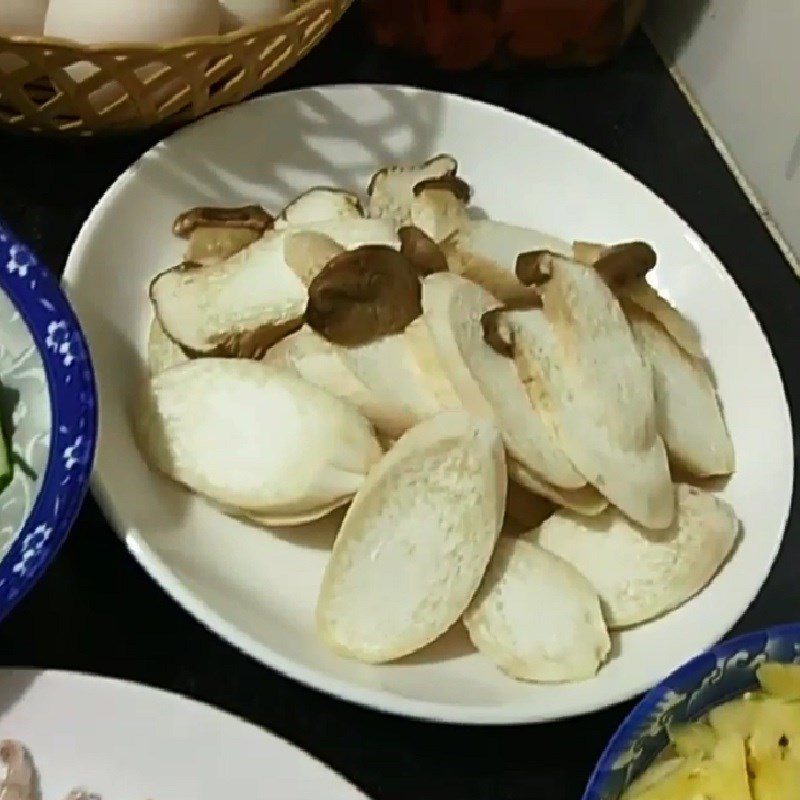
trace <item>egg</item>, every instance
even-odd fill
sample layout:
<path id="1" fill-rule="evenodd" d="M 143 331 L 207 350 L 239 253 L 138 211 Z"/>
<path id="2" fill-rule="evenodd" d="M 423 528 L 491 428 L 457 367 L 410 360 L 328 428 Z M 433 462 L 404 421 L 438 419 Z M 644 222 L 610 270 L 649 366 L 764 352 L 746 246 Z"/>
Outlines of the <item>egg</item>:
<path id="1" fill-rule="evenodd" d="M 43 33 L 45 16 L 48 4 L 47 0 L 0 0 L 0 35 L 16 35 L 39 36 Z"/>
<path id="2" fill-rule="evenodd" d="M 290 11 L 293 6 L 292 0 L 219 0 L 221 11 L 221 23 L 222 31 L 226 32 L 250 25 L 254 25 L 271 21 Z"/>
<path id="3" fill-rule="evenodd" d="M 44 26 L 44 21 L 47 8 L 47 0 L 0 0 L 0 35 L 10 35 L 41 36 Z M 13 53 L 2 53 L 0 57 L 0 72 L 10 73 L 25 65 L 25 61 Z"/>
<path id="4" fill-rule="evenodd" d="M 218 33 L 220 12 L 217 0 L 50 0 L 44 27 L 45 35 L 70 39 L 88 44 L 110 42 L 167 42 L 191 36 L 214 35 Z"/>
<path id="5" fill-rule="evenodd" d="M 219 8 L 217 0 L 50 0 L 44 28 L 46 35 L 70 39 L 87 44 L 98 44 L 114 42 L 129 42 L 164 43 L 192 36 L 215 35 L 219 33 Z M 124 87 L 112 80 L 93 91 L 88 98 L 95 108 L 101 110 L 119 101 L 125 94 Z M 71 79 L 80 82 L 94 74 L 96 68 L 87 61 L 65 68 Z M 139 67 L 136 72 L 141 81 L 146 81 L 163 69 L 163 64 L 155 63 Z M 158 101 L 167 98 L 182 82 L 168 82 L 160 91 Z"/>

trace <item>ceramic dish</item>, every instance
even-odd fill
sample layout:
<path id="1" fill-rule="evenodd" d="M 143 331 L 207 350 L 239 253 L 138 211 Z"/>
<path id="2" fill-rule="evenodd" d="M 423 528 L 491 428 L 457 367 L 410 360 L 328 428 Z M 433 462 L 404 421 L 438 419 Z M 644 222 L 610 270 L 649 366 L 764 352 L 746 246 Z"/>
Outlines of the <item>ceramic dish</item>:
<path id="1" fill-rule="evenodd" d="M 6 615 L 41 575 L 65 539 L 87 490 L 96 440 L 96 409 L 94 380 L 82 333 L 69 305 L 56 281 L 30 250 L 0 223 L 0 382 L 3 388 L 2 407 L 4 430 L 10 430 L 14 466 L 11 482 L 0 495 L 0 618 Z"/>
<path id="2" fill-rule="evenodd" d="M 106 800 L 128 797 L 215 799 L 222 797 L 278 797 L 289 800 L 323 797 L 333 800 L 364 800 L 364 795 L 314 759 L 267 732 L 206 705 L 134 684 L 56 671 L 1 670 L 0 675 L 0 736 L 20 741 L 28 748 L 39 771 L 42 798 L 60 798 L 79 786 Z"/>
<path id="3" fill-rule="evenodd" d="M 358 86 L 296 91 L 255 100 L 194 125 L 158 145 L 119 178 L 88 219 L 70 255 L 64 276 L 87 331 L 104 401 L 96 489 L 105 511 L 133 554 L 168 593 L 211 629 L 265 664 L 324 691 L 383 710 L 416 717 L 470 723 L 518 723 L 563 718 L 619 702 L 647 689 L 687 658 L 722 637 L 749 605 L 767 576 L 783 535 L 791 495 L 793 464 L 791 425 L 783 387 L 766 339 L 732 279 L 698 236 L 651 192 L 597 154 L 550 129 L 504 111 L 457 97 L 403 88 Z M 570 240 L 613 241 L 644 239 L 660 254 L 652 282 L 697 325 L 716 378 L 737 457 L 737 472 L 720 491 L 744 524 L 738 547 L 711 585 L 687 605 L 642 627 L 622 632 L 610 663 L 593 679 L 571 685 L 522 685 L 500 674 L 474 652 L 459 625 L 432 647 L 396 664 L 378 667 L 352 663 L 328 652 L 315 634 L 314 608 L 330 545 L 341 517 L 333 516 L 301 529 L 259 530 L 226 516 L 150 471 L 135 446 L 130 414 L 142 374 L 151 309 L 147 300 L 148 281 L 160 270 L 179 262 L 184 243 L 172 237 L 171 222 L 179 212 L 196 205 L 243 205 L 256 202 L 275 210 L 312 185 L 334 185 L 363 191 L 376 165 L 423 160 L 436 152 L 452 152 L 475 189 L 474 202 L 492 218 L 535 227 Z M 504 142 L 487 157 L 486 142 Z"/>
<path id="4" fill-rule="evenodd" d="M 671 726 L 696 720 L 718 705 L 757 687 L 756 668 L 765 663 L 800 663 L 800 625 L 791 624 L 749 634 L 724 642 L 693 659 L 679 668 L 646 695 L 630 714 L 614 735 L 597 765 L 584 795 L 584 800 L 617 800 L 634 779 L 643 771 L 668 744 L 667 729 Z"/>

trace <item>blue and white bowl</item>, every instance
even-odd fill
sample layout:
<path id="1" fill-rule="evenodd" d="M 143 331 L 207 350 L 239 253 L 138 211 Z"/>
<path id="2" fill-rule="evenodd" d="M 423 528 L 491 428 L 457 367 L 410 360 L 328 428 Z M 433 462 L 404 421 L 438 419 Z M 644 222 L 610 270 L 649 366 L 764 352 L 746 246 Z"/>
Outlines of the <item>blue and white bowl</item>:
<path id="1" fill-rule="evenodd" d="M 15 463 L 12 481 L 0 494 L 0 619 L 5 617 L 42 574 L 66 538 L 87 490 L 96 443 L 97 406 L 94 376 L 83 335 L 68 302 L 54 277 L 40 264 L 30 249 L 0 223 L 0 382 L 5 389 L 0 399 L 0 409 L 12 426 L 12 445 Z"/>
<path id="2" fill-rule="evenodd" d="M 668 744 L 667 730 L 669 726 L 696 720 L 718 705 L 757 687 L 756 669 L 765 662 L 800 663 L 800 624 L 789 624 L 742 636 L 720 644 L 688 662 L 651 690 L 633 710 L 614 735 L 600 759 L 587 787 L 583 800 L 617 800 L 634 779 L 639 776 Z"/>

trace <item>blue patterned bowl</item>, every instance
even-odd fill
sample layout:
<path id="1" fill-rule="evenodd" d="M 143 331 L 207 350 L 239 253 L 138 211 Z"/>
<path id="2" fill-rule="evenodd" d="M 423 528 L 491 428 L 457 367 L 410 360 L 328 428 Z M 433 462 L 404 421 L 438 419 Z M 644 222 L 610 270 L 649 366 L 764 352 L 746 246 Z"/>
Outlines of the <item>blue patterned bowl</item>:
<path id="1" fill-rule="evenodd" d="M 617 800 L 634 779 L 643 771 L 668 744 L 667 729 L 670 725 L 692 721 L 702 716 L 712 708 L 757 686 L 755 671 L 764 662 L 800 663 L 800 624 L 789 624 L 742 636 L 720 644 L 683 665 L 648 693 L 629 715 L 608 744 L 588 784 L 583 800 Z"/>
<path id="2" fill-rule="evenodd" d="M 55 278 L 39 263 L 31 251 L 0 223 L 0 383 L 3 387 L 0 403 L 4 429 L 11 429 L 14 467 L 12 481 L 0 494 L 0 619 L 4 618 L 41 575 L 63 543 L 76 516 L 87 489 L 96 442 L 97 414 L 95 383 L 86 345 L 77 321 Z"/>

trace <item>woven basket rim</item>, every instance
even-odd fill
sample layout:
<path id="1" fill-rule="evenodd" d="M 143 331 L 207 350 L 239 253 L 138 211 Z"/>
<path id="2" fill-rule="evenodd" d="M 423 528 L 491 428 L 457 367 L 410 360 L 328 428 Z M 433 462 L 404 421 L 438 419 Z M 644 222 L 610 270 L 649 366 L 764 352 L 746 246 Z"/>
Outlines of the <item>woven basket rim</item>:
<path id="1" fill-rule="evenodd" d="M 326 5 L 326 0 L 308 0 L 284 15 L 268 22 L 243 27 L 225 34 L 187 37 L 163 43 L 122 42 L 106 42 L 99 44 L 85 44 L 72 40 L 55 37 L 13 36 L 0 35 L 0 47 L 4 44 L 12 44 L 16 47 L 29 47 L 36 50 L 45 47 L 54 50 L 65 50 L 81 53 L 101 53 L 113 54 L 120 50 L 130 52 L 154 54 L 180 50 L 187 47 L 218 46 L 236 42 L 293 24 L 307 13 L 316 7 Z M 343 0 L 342 5 L 345 9 L 353 0 Z"/>

